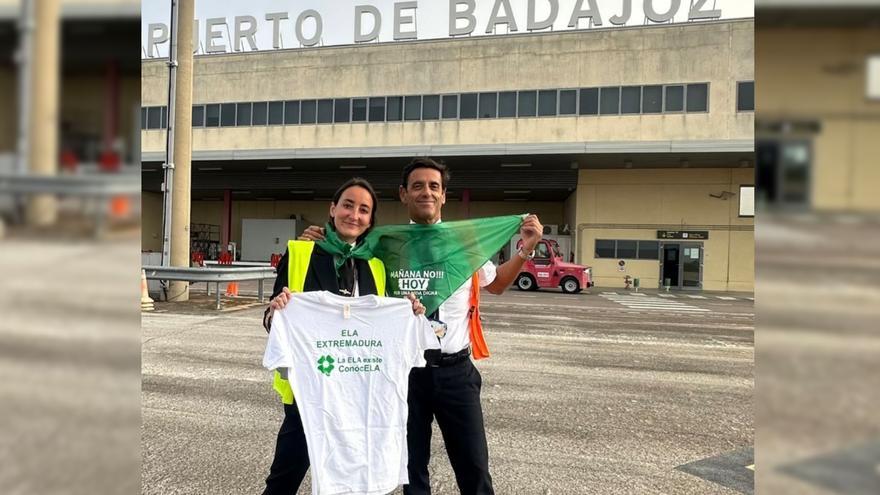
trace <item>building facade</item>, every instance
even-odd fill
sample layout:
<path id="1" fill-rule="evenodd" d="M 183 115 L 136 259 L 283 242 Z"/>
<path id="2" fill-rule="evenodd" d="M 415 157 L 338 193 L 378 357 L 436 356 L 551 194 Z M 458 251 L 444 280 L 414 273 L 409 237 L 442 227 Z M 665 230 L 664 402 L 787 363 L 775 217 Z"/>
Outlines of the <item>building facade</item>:
<path id="1" fill-rule="evenodd" d="M 379 222 L 395 223 L 408 221 L 396 195 L 402 166 L 415 156 L 431 156 L 446 161 L 453 175 L 444 212 L 445 220 L 514 213 L 537 213 L 553 233 L 568 238 L 566 258 L 591 266 L 597 286 L 622 287 L 626 275 L 640 278 L 642 287 L 752 291 L 754 286 L 754 68 L 753 19 L 740 19 L 482 37 L 408 41 L 196 56 L 194 70 L 193 115 L 192 224 L 218 226 L 219 245 L 248 243 L 242 232 L 243 219 L 296 219 L 301 226 L 326 222 L 329 196 L 342 181 L 356 174 L 373 182 L 380 194 Z M 167 67 L 161 58 L 142 62 L 143 250 L 161 251 L 162 183 L 167 99 Z"/>
<path id="2" fill-rule="evenodd" d="M 757 97 L 761 114 L 757 126 L 757 177 L 759 205 L 789 211 L 817 211 L 877 213 L 880 209 L 880 196 L 875 191 L 880 178 L 880 140 L 880 57 L 880 1 L 857 1 L 840 1 L 819 5 L 814 2 L 759 2 L 755 62 L 760 81 Z"/>

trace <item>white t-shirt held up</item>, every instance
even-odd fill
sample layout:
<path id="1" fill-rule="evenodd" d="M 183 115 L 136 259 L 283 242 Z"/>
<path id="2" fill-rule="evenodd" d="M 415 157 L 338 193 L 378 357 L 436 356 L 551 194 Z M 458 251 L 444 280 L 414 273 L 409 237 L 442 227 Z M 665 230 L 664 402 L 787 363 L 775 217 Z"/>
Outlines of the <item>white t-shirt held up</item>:
<path id="1" fill-rule="evenodd" d="M 269 369 L 290 368 L 288 376 L 303 423 L 311 462 L 313 495 L 359 494 L 368 495 L 385 494 L 408 482 L 406 437 L 408 376 L 412 367 L 425 365 L 423 350 L 440 346 L 426 317 L 413 315 L 411 301 L 404 299 L 371 296 L 343 297 L 323 291 L 294 294 L 285 308 L 274 315 L 262 365 Z"/>

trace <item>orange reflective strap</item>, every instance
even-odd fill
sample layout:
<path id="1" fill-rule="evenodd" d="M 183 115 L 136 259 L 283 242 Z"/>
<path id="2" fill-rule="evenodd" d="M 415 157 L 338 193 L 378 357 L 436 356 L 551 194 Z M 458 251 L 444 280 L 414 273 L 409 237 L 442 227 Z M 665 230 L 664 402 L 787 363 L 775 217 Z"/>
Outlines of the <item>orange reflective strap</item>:
<path id="1" fill-rule="evenodd" d="M 472 288 L 470 296 L 470 308 L 468 316 L 469 320 L 469 333 L 473 358 L 477 360 L 489 357 L 490 353 L 486 342 L 484 338 L 483 333 L 479 310 L 480 286 L 479 281 L 479 270 L 472 276 Z"/>

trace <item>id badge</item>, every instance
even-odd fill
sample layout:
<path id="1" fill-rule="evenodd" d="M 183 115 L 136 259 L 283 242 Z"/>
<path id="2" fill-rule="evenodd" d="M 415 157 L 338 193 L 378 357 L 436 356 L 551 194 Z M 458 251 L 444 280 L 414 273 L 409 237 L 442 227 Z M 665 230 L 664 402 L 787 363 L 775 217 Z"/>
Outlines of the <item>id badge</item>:
<path id="1" fill-rule="evenodd" d="M 435 334 L 439 338 L 443 338 L 446 334 L 447 330 L 447 326 L 444 322 L 437 320 L 429 320 L 432 328 Z"/>

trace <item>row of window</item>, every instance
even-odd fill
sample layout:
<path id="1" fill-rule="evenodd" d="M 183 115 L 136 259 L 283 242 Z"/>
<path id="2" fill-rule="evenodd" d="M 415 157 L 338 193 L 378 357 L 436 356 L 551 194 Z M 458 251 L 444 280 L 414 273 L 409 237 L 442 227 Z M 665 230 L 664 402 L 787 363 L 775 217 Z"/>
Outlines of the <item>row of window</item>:
<path id="1" fill-rule="evenodd" d="M 627 240 L 607 240 L 597 239 L 595 242 L 595 258 L 653 260 L 659 260 L 659 241 Z"/>
<path id="2" fill-rule="evenodd" d="M 433 95 L 420 95 L 281 101 L 202 104 L 192 106 L 192 127 L 217 127 L 374 122 L 418 121 L 446 119 L 481 119 L 581 115 L 617 115 L 708 112 L 708 83 L 683 84 L 491 92 Z M 142 108 L 142 129 L 161 129 L 167 127 L 167 109 L 159 106 Z"/>

